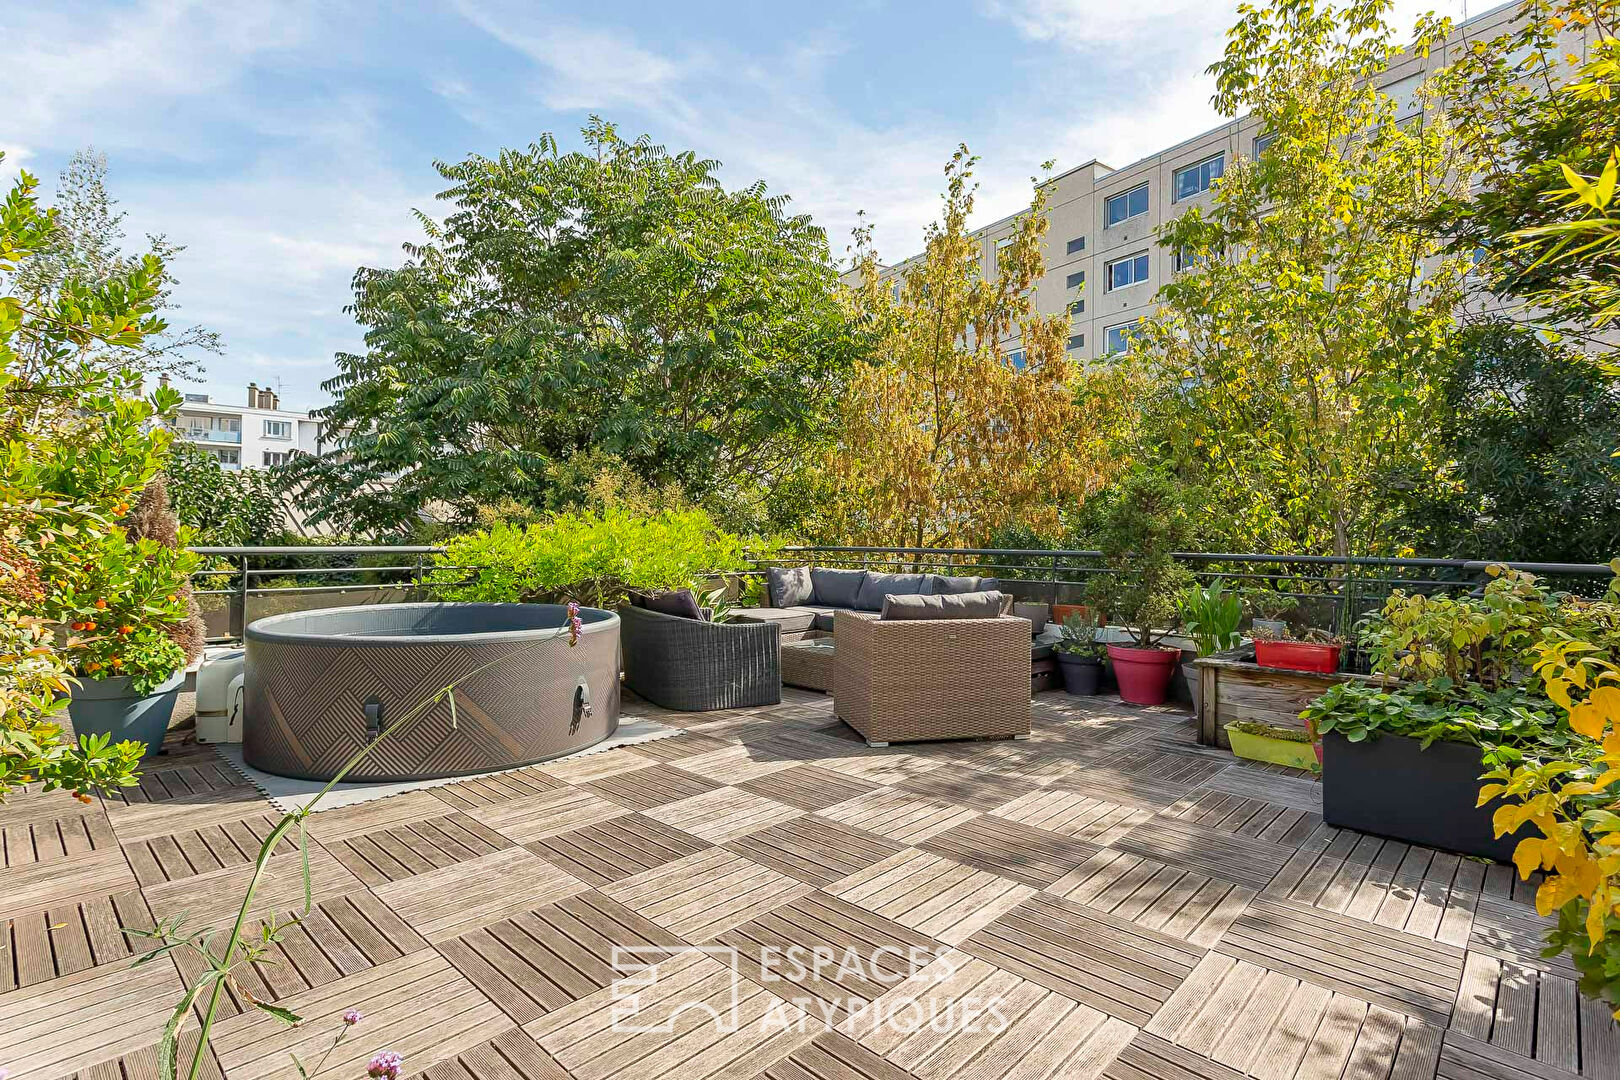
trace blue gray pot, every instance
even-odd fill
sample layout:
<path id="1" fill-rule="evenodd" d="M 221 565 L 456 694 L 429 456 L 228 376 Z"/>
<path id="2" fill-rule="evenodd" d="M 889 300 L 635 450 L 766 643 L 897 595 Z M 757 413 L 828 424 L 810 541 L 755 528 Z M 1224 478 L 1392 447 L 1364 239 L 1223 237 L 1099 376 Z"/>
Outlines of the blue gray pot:
<path id="1" fill-rule="evenodd" d="M 130 690 L 130 677 L 122 676 L 98 680 L 83 678 L 73 693 L 67 710 L 76 736 L 107 733 L 115 744 L 126 739 L 144 743 L 143 757 L 156 753 L 162 746 L 180 689 L 184 682 L 185 672 L 182 668 L 147 695 L 137 695 Z"/>

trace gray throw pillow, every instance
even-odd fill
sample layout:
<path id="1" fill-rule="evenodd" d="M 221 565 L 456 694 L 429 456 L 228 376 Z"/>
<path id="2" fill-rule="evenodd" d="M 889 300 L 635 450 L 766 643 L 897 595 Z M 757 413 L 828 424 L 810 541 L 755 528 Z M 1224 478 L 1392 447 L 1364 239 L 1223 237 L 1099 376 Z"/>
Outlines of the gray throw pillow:
<path id="1" fill-rule="evenodd" d="M 691 589 L 685 588 L 644 594 L 644 606 L 649 610 L 673 616 L 695 620 L 701 620 L 701 610 L 695 595 Z"/>
<path id="2" fill-rule="evenodd" d="M 868 572 L 857 596 L 854 606 L 859 610 L 882 611 L 886 597 L 893 595 L 925 595 L 928 575 L 912 574 Z"/>
<path id="3" fill-rule="evenodd" d="M 999 592 L 985 591 L 981 592 L 938 595 L 892 595 L 885 600 L 881 618 L 885 621 L 957 619 L 988 619 L 1000 616 L 1010 597 Z"/>
<path id="4" fill-rule="evenodd" d="M 767 568 L 767 585 L 770 606 L 778 608 L 798 606 L 810 603 L 814 594 L 810 568 L 807 564 L 801 567 L 782 567 L 772 566 Z"/>
<path id="5" fill-rule="evenodd" d="M 931 575 L 929 582 L 929 592 L 940 595 L 999 590 L 999 579 L 983 577 L 965 577 Z"/>
<path id="6" fill-rule="evenodd" d="M 811 567 L 810 573 L 813 585 L 813 602 L 819 605 L 852 608 L 856 607 L 856 599 L 867 574 L 865 570 L 838 569 Z"/>

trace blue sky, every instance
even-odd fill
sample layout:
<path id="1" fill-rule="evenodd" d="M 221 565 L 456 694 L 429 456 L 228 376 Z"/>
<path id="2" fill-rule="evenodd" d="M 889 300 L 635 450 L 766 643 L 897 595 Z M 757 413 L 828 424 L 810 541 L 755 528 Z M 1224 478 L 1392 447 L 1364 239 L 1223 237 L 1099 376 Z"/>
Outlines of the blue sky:
<path id="1" fill-rule="evenodd" d="M 1061 170 L 1093 157 L 1118 166 L 1215 124 L 1204 67 L 1218 55 L 1236 0 L 840 0 L 727 3 L 695 0 L 553 4 L 528 0 L 448 0 L 438 3 L 156 1 L 14 3 L 7 15 L 7 83 L 0 91 L 0 180 L 20 166 L 40 176 L 47 193 L 72 152 L 91 145 L 104 154 L 132 236 L 158 231 L 189 248 L 178 260 L 177 323 L 202 323 L 225 336 L 226 355 L 208 359 L 207 387 L 218 400 L 242 401 L 247 381 L 282 385 L 284 407 L 311 408 L 326 402 L 318 384 L 334 372 L 333 353 L 358 348 L 359 332 L 343 311 L 355 267 L 395 265 L 401 243 L 419 238 L 411 209 L 441 216 L 432 161 L 526 145 L 548 130 L 570 147 L 591 112 L 669 146 L 720 160 L 728 186 L 761 178 L 824 226 L 840 254 L 859 209 L 870 214 L 885 258 L 911 255 L 937 206 L 941 166 L 961 140 L 983 157 L 977 220 L 985 223 L 1028 204 L 1029 179 L 1048 158 Z M 1430 7 L 1457 17 L 1462 0 L 1399 0 L 1397 26 Z"/>

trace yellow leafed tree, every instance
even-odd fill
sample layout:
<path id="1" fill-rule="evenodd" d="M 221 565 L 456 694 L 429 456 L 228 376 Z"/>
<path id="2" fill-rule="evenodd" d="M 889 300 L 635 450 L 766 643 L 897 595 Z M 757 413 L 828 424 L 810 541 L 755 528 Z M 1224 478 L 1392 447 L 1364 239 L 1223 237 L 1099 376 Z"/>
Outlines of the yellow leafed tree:
<path id="1" fill-rule="evenodd" d="M 846 297 L 856 321 L 872 338 L 871 360 L 858 369 L 844 401 L 840 439 L 827 464 L 829 487 L 825 525 L 829 540 L 872 545 L 982 546 L 1000 529 L 1015 522 L 1047 535 L 1057 532 L 1059 510 L 1087 497 L 1111 472 L 1102 434 L 1106 417 L 1082 399 L 1079 368 L 1067 358 L 1068 317 L 1039 315 L 1032 296 L 1044 272 L 1045 192 L 1037 186 L 1032 207 L 995 251 L 993 275 L 985 276 L 983 241 L 966 229 L 974 200 L 973 159 L 963 145 L 947 165 L 942 220 L 927 227 L 923 254 L 893 275 L 885 275 L 864 228 L 855 233 L 855 283 Z"/>

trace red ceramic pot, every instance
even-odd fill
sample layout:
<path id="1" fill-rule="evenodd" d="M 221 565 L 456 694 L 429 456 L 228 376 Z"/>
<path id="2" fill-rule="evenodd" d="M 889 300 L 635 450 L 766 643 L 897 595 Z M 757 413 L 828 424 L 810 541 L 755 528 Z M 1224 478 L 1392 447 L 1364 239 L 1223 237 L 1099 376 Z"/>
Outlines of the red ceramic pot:
<path id="1" fill-rule="evenodd" d="M 1106 649 L 1116 677 L 1121 701 L 1141 705 L 1159 705 L 1165 702 L 1170 681 L 1181 659 L 1181 650 L 1162 648 L 1139 648 L 1109 644 Z"/>
<path id="2" fill-rule="evenodd" d="M 1321 673 L 1335 673 L 1339 668 L 1342 648 L 1341 644 L 1322 644 L 1303 642 L 1266 640 L 1262 639 L 1254 641 L 1256 652 L 1256 664 L 1265 667 Z"/>

